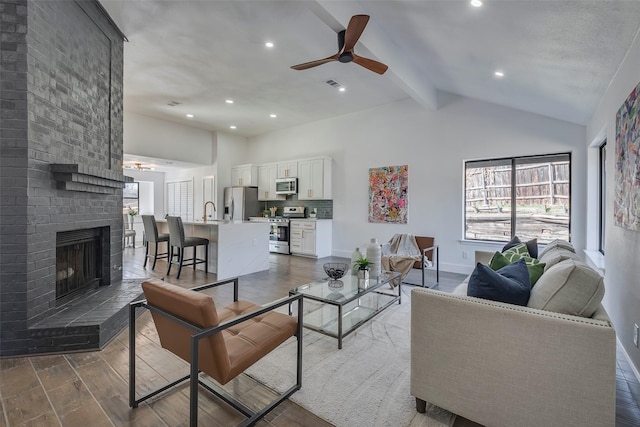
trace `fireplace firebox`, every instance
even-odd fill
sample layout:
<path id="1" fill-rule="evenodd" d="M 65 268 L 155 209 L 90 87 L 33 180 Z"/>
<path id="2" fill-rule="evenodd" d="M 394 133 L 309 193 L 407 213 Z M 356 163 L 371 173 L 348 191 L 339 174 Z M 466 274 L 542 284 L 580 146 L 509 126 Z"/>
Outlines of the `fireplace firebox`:
<path id="1" fill-rule="evenodd" d="M 57 233 L 56 240 L 56 305 L 69 301 L 77 295 L 85 291 L 105 284 L 103 276 L 103 253 L 105 232 L 104 228 L 97 228 L 67 231 Z"/>

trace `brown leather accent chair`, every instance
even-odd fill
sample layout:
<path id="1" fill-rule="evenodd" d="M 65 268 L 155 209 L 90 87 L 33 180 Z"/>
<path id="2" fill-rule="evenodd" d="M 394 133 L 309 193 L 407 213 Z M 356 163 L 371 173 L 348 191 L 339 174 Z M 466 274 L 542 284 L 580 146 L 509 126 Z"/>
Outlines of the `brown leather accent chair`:
<path id="1" fill-rule="evenodd" d="M 158 279 L 146 280 L 142 285 L 146 300 L 132 303 L 130 307 L 130 337 L 129 404 L 134 408 L 143 401 L 188 379 L 190 383 L 190 426 L 197 426 L 198 406 L 198 384 L 202 386 L 248 417 L 243 425 L 252 425 L 282 401 L 301 388 L 302 322 L 302 299 L 300 295 L 284 298 L 265 306 L 260 306 L 246 301 L 238 300 L 238 279 L 234 278 L 190 289 L 170 284 Z M 293 336 L 297 336 L 297 382 L 259 412 L 255 412 L 216 385 L 203 382 L 199 377 L 200 372 L 206 374 L 223 386 L 263 357 Z M 135 328 L 136 310 L 139 306 L 150 310 L 162 347 L 190 363 L 190 374 L 136 400 L 135 385 Z M 218 310 L 212 297 L 200 291 L 230 283 L 234 283 L 234 302 Z M 272 310 L 297 301 L 298 318 Z"/>
<path id="2" fill-rule="evenodd" d="M 425 271 L 430 268 L 428 263 L 426 261 L 428 260 L 432 266 L 435 266 L 436 272 L 436 282 L 434 286 L 439 283 L 439 247 L 435 243 L 435 237 L 415 236 L 415 239 L 421 254 L 421 260 L 415 262 L 413 266 L 414 269 L 421 269 L 422 277 L 422 287 L 427 287 L 425 281 Z"/>

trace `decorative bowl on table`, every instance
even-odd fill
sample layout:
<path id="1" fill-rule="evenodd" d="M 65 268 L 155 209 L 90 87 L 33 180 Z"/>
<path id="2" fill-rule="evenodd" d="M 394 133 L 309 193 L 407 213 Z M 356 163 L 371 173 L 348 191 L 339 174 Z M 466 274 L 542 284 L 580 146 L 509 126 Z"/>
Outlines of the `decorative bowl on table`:
<path id="1" fill-rule="evenodd" d="M 329 278 L 333 280 L 337 280 L 343 277 L 347 271 L 349 267 L 347 263 L 325 263 L 323 266 L 325 272 Z"/>

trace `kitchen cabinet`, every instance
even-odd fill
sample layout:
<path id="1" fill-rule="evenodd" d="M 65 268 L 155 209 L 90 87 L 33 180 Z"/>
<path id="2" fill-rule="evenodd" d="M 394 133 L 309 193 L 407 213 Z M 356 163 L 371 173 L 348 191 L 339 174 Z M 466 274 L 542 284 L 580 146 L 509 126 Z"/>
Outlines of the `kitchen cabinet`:
<path id="1" fill-rule="evenodd" d="M 258 200 L 262 201 L 277 200 L 284 200 L 285 196 L 276 196 L 276 188 L 277 164 L 266 164 L 258 167 Z"/>
<path id="2" fill-rule="evenodd" d="M 289 161 L 287 162 L 282 162 L 277 164 L 277 178 L 281 178 L 298 177 L 298 161 Z"/>
<path id="3" fill-rule="evenodd" d="M 258 170 L 257 166 L 252 165 L 248 164 L 249 165 L 241 165 L 235 166 L 231 168 L 231 186 L 258 186 Z"/>
<path id="4" fill-rule="evenodd" d="M 316 159 L 299 160 L 298 165 L 298 199 L 300 200 L 331 199 L 331 158 L 318 158 Z"/>
<path id="5" fill-rule="evenodd" d="M 293 255 L 297 255 L 320 258 L 331 255 L 332 245 L 332 220 L 291 219 L 290 224 L 290 250 Z"/>

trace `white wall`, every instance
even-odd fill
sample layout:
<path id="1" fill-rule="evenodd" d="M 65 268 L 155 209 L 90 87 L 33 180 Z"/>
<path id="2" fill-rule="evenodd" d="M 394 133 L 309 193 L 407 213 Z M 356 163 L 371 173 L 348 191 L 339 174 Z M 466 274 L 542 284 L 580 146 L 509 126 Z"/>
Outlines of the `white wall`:
<path id="1" fill-rule="evenodd" d="M 258 163 L 321 155 L 333 157 L 333 189 L 334 211 L 333 255 L 349 256 L 356 246 L 364 246 L 372 236 L 386 242 L 394 233 L 411 233 L 417 235 L 433 235 L 440 246 L 441 268 L 448 271 L 471 272 L 473 265 L 473 252 L 477 249 L 491 249 L 495 246 L 461 243 L 463 218 L 463 160 L 565 152 L 572 152 L 572 239 L 577 248 L 584 248 L 586 193 L 586 153 L 584 127 L 492 104 L 451 95 L 444 95 L 441 109 L 434 111 L 426 110 L 409 99 L 374 109 L 271 133 L 250 139 L 250 152 L 245 162 Z M 409 164 L 409 223 L 405 225 L 368 223 L 368 170 L 372 167 Z M 463 259 L 463 250 L 469 254 L 468 259 Z"/>
<path id="2" fill-rule="evenodd" d="M 624 229 L 613 224 L 613 209 L 615 193 L 615 149 L 616 141 L 615 134 L 616 114 L 619 108 L 632 91 L 640 82 L 640 35 L 637 36 L 587 128 L 586 145 L 598 140 L 601 131 L 605 129 L 607 140 L 607 188 L 605 242 L 605 295 L 604 304 L 614 324 L 618 338 L 635 367 L 640 372 L 640 349 L 634 346 L 632 340 L 633 323 L 640 325 L 640 270 L 638 263 L 640 256 L 640 233 Z M 597 175 L 597 168 L 593 167 L 590 171 L 590 176 Z M 588 194 L 597 195 L 596 191 L 591 187 Z M 593 233 L 594 227 L 589 228 Z"/>
<path id="3" fill-rule="evenodd" d="M 211 165 L 215 159 L 214 148 L 214 136 L 213 132 L 186 126 L 130 112 L 126 112 L 124 116 L 123 132 L 124 148 L 124 153 L 129 154 L 206 165 Z"/>
<path id="4" fill-rule="evenodd" d="M 214 163 L 217 169 L 219 176 L 219 186 L 223 188 L 231 185 L 231 168 L 236 165 L 247 163 L 248 155 L 248 142 L 247 138 L 225 133 L 217 132 L 217 155 Z"/>

